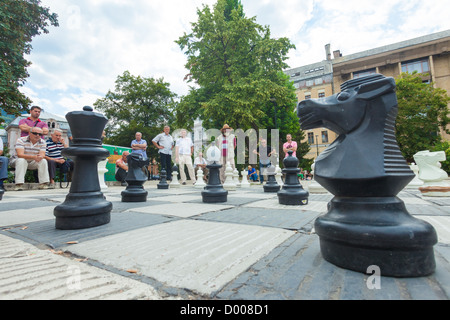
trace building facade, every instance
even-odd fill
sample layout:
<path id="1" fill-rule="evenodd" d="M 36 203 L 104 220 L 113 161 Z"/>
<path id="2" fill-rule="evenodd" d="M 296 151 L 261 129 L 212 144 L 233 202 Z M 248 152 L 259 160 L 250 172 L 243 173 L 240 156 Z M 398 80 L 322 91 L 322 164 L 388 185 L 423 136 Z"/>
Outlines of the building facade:
<path id="1" fill-rule="evenodd" d="M 333 94 L 333 69 L 331 60 L 324 60 L 324 61 L 300 67 L 285 71 L 294 83 L 298 100 L 299 101 L 312 98 L 320 98 L 329 96 Z M 305 132 L 306 140 L 310 146 L 310 150 L 308 154 L 305 155 L 305 158 L 314 159 L 324 150 L 337 138 L 337 134 L 326 128 L 315 128 L 317 129 L 306 130 Z"/>
<path id="2" fill-rule="evenodd" d="M 412 72 L 416 71 L 420 74 L 424 82 L 431 83 L 436 87 L 446 90 L 450 95 L 450 30 L 444 31 L 381 47 L 345 56 L 337 49 L 331 55 L 330 45 L 325 46 L 326 60 L 318 63 L 284 71 L 290 76 L 296 87 L 299 101 L 310 98 L 317 98 L 329 96 L 339 92 L 341 84 L 349 80 L 379 72 L 385 76 L 397 78 L 402 72 Z M 321 141 L 322 132 L 328 130 L 328 145 L 335 140 L 337 135 L 329 130 L 325 129 L 306 130 L 306 140 L 310 145 L 310 153 L 305 157 L 314 159 L 327 145 Z M 442 137 L 450 142 L 450 135 L 441 132 Z M 323 82 L 315 79 L 323 78 Z"/>

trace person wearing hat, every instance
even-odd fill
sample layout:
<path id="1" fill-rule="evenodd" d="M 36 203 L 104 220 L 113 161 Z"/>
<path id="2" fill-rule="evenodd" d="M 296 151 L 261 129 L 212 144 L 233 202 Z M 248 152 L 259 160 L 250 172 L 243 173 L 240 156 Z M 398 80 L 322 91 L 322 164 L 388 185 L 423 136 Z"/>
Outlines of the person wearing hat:
<path id="1" fill-rule="evenodd" d="M 216 143 L 217 147 L 221 150 L 221 160 L 222 168 L 220 168 L 220 179 L 223 184 L 225 180 L 225 173 L 227 162 L 229 162 L 234 172 L 235 166 L 235 161 L 234 161 L 236 145 L 237 145 L 235 136 L 232 132 L 233 129 L 226 124 L 222 127 L 221 132 L 222 134 L 216 139 Z"/>

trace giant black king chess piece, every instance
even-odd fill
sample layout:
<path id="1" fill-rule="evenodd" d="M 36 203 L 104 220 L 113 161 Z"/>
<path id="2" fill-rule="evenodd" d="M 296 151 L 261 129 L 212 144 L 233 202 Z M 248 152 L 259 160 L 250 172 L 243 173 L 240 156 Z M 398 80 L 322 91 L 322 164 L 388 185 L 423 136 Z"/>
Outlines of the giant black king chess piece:
<path id="1" fill-rule="evenodd" d="M 108 120 L 101 114 L 93 112 L 92 108 L 87 106 L 81 111 L 70 112 L 66 116 L 73 135 L 73 142 L 72 146 L 62 151 L 62 154 L 74 160 L 74 170 L 72 178 L 72 182 L 69 193 L 66 197 L 64 203 L 55 207 L 54 212 L 56 219 L 56 229 L 68 230 L 89 228 L 106 224 L 110 222 L 110 213 L 112 209 L 112 203 L 106 200 L 100 188 L 97 169 L 98 162 L 105 159 L 109 156 L 109 152 L 102 147 L 102 142 L 101 138 L 103 130 Z"/>
<path id="2" fill-rule="evenodd" d="M 437 242 L 436 230 L 426 222 L 412 217 L 408 212 L 403 201 L 396 196 L 414 177 L 414 173 L 410 170 L 399 149 L 395 135 L 395 121 L 398 109 L 394 79 L 377 74 L 362 78 L 350 80 L 342 84 L 340 93 L 323 99 L 311 99 L 300 102 L 297 110 L 302 130 L 325 127 L 338 133 L 338 137 L 316 160 L 315 179 L 335 196 L 329 204 L 327 214 L 318 218 L 315 222 L 315 229 L 320 238 L 320 244 L 322 255 L 327 261 L 344 268 L 366 273 L 369 266 L 376 265 L 384 276 L 403 277 L 427 276 L 435 271 L 435 263 L 433 247 Z"/>

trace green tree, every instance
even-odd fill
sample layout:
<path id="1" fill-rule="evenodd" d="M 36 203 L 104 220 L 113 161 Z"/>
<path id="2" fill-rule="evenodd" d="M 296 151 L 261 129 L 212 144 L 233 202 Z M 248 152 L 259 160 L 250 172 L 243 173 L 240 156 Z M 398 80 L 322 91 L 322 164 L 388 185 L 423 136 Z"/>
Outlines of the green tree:
<path id="1" fill-rule="evenodd" d="M 131 75 L 129 71 L 125 71 L 122 75 L 118 77 L 115 83 L 115 91 L 108 91 L 105 98 L 99 99 L 93 105 L 105 114 L 109 121 L 105 129 L 107 137 L 105 141 L 110 144 L 129 147 L 131 142 L 134 138 L 136 132 L 141 132 L 149 145 L 146 153 L 151 157 L 157 157 L 157 150 L 150 146 L 152 138 L 162 132 L 164 125 L 169 124 L 174 121 L 173 112 L 175 95 L 170 89 L 170 83 L 164 82 L 163 78 L 157 79 Z"/>
<path id="2" fill-rule="evenodd" d="M 45 33 L 49 32 L 47 28 L 49 25 L 58 26 L 57 14 L 50 12 L 49 8 L 42 7 L 39 0 L 2 0 L 0 4 L 0 108 L 9 114 L 19 115 L 23 111 L 28 111 L 28 108 L 32 101 L 22 93 L 19 90 L 29 76 L 27 69 L 31 63 L 25 59 L 25 55 L 30 54 L 32 47 L 31 42 L 33 37 Z"/>
<path id="3" fill-rule="evenodd" d="M 269 123 L 266 113 L 268 109 L 273 108 L 273 100 L 281 108 L 294 109 L 297 101 L 292 93 L 294 89 L 292 85 L 286 87 L 286 81 L 279 73 L 288 67 L 285 62 L 289 50 L 296 47 L 286 38 L 271 39 L 269 26 L 263 27 L 255 22 L 256 18 L 246 18 L 240 1 L 226 0 L 218 0 L 212 10 L 207 5 L 197 11 L 198 21 L 192 24 L 192 32 L 179 38 L 176 42 L 188 57 L 186 67 L 190 71 L 186 77 L 189 82 L 195 82 L 197 86 L 192 86 L 188 95 L 182 98 L 177 109 L 177 121 L 180 126 L 191 126 L 193 121 L 198 115 L 204 122 L 205 128 L 220 128 L 225 122 L 234 128 L 246 129 L 250 128 L 257 129 Z M 271 130 L 276 127 L 272 122 L 272 127 L 264 127 Z"/>
<path id="4" fill-rule="evenodd" d="M 441 142 L 440 129 L 450 133 L 446 126 L 450 123 L 448 115 L 448 105 L 450 98 L 444 89 L 436 88 L 431 84 L 423 83 L 419 74 L 402 73 L 396 80 L 397 94 L 399 109 L 396 124 L 396 135 L 398 143 L 403 155 L 408 161 L 412 162 L 414 154 L 423 150 L 428 150 Z"/>

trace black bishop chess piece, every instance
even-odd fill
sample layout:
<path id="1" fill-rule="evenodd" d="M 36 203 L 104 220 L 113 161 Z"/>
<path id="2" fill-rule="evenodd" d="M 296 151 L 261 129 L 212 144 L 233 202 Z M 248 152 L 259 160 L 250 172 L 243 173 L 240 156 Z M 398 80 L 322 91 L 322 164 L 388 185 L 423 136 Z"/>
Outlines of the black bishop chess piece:
<path id="1" fill-rule="evenodd" d="M 293 151 L 288 151 L 288 156 L 283 161 L 284 167 L 283 172 L 285 175 L 285 180 L 282 189 L 277 193 L 279 204 L 288 205 L 304 205 L 308 204 L 309 192 L 303 189 L 303 188 L 299 181 L 298 176 L 300 170 L 298 167 L 299 162 L 298 158 L 293 156 Z"/>
<path id="2" fill-rule="evenodd" d="M 69 112 L 66 117 L 73 135 L 73 142 L 71 147 L 62 150 L 62 155 L 71 158 L 74 162 L 74 168 L 70 190 L 63 203 L 55 207 L 54 212 L 56 219 L 55 225 L 56 229 L 68 230 L 90 228 L 106 224 L 110 222 L 110 213 L 112 209 L 112 203 L 106 200 L 100 188 L 98 176 L 98 162 L 106 159 L 109 155 L 109 151 L 103 148 L 101 137 L 105 126 L 108 120 L 104 115 L 94 112 L 92 107 L 87 106 L 81 111 L 77 111 Z"/>
<path id="3" fill-rule="evenodd" d="M 125 190 L 121 194 L 122 198 L 122 202 L 146 202 L 148 193 L 144 188 L 143 185 L 147 180 L 147 175 L 143 172 L 143 167 L 147 167 L 149 164 L 149 159 L 144 160 L 140 154 L 135 153 L 131 153 L 127 156 L 128 170 L 127 175 L 125 179 L 127 186 Z"/>
<path id="4" fill-rule="evenodd" d="M 264 186 L 263 185 L 264 192 L 269 193 L 274 193 L 279 191 L 280 190 L 280 186 L 277 182 L 275 177 L 276 173 L 275 169 L 277 168 L 271 164 L 267 169 L 266 172 L 267 172 L 268 180 Z"/>
<path id="5" fill-rule="evenodd" d="M 167 182 L 167 173 L 165 169 L 163 168 L 160 173 L 160 177 L 161 177 L 160 181 L 157 185 L 157 189 L 169 189 L 169 184 Z"/>
<path id="6" fill-rule="evenodd" d="M 406 277 L 426 276 L 433 273 L 436 268 L 433 247 L 437 242 L 436 230 L 430 224 L 409 214 L 404 203 L 397 195 L 415 176 L 403 157 L 396 140 L 395 125 L 398 109 L 397 97 L 395 91 L 395 80 L 379 74 L 375 74 L 361 78 L 350 80 L 341 85 L 341 92 L 326 98 L 305 100 L 299 103 L 297 111 L 303 131 L 324 126 L 340 135 L 331 145 L 318 156 L 315 163 L 315 180 L 335 196 L 328 205 L 328 213 L 315 220 L 315 230 L 319 236 L 322 255 L 327 261 L 344 268 L 367 273 L 370 266 L 377 266 L 381 271 L 381 276 Z"/>

